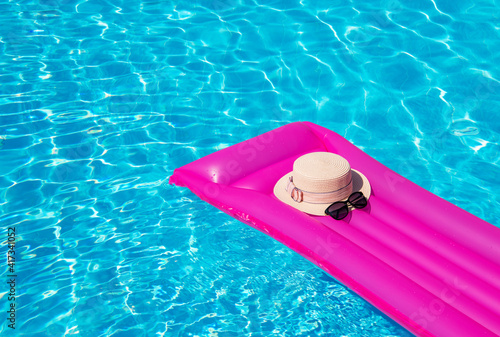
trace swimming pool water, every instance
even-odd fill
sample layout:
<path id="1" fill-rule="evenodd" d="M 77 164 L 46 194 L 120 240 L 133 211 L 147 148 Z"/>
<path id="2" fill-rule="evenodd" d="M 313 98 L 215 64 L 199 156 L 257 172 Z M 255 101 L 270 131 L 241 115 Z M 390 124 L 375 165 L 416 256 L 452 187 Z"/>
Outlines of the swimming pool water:
<path id="1" fill-rule="evenodd" d="M 166 181 L 176 167 L 294 120 L 308 120 L 338 132 L 385 165 L 440 196 L 500 228 L 500 133 L 499 4 L 495 1 L 467 1 L 435 0 L 419 2 L 392 0 L 371 2 L 218 0 L 196 1 L 41 0 L 0 3 L 0 222 L 2 230 L 2 256 L 6 256 L 8 227 L 16 228 L 16 331 L 7 326 L 8 295 L 6 258 L 2 258 L 0 298 L 2 311 L 0 334 L 15 336 L 408 336 L 412 335 L 365 301 L 284 246 L 206 204 L 185 189 L 169 186 Z"/>

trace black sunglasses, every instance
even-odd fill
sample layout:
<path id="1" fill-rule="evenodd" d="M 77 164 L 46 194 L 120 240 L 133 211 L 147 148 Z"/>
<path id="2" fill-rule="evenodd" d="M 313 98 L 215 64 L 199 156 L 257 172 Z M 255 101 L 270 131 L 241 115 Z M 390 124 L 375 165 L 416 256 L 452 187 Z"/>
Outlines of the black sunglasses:
<path id="1" fill-rule="evenodd" d="M 348 204 L 351 204 L 355 208 L 359 208 L 357 209 L 363 208 L 367 206 L 367 200 L 362 192 L 355 192 L 350 195 L 346 201 L 340 201 L 332 203 L 325 211 L 325 214 L 329 215 L 336 220 L 340 220 L 344 218 L 348 215 L 349 211 Z"/>

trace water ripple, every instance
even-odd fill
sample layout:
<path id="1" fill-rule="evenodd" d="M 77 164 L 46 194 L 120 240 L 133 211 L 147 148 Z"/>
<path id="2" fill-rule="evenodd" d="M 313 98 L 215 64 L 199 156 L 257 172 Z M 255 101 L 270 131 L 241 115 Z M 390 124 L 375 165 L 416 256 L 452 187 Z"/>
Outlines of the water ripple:
<path id="1" fill-rule="evenodd" d="M 481 2 L 438 0 L 415 2 L 388 0 L 373 2 L 309 1 L 251 1 L 226 0 L 162 2 L 45 1 L 1 4 L 0 61 L 0 222 L 5 227 L 15 225 L 19 232 L 20 275 L 19 318 L 23 336 L 104 335 L 127 334 L 135 336 L 166 335 L 255 334 L 409 336 L 403 329 L 347 289 L 271 239 L 225 216 L 187 191 L 166 184 L 174 169 L 222 148 L 295 120 L 311 120 L 343 135 L 378 160 L 436 194 L 500 227 L 499 203 L 500 123 L 492 114 L 500 109 L 499 32 L 496 4 L 492 1 Z M 2 324 L 0 334 L 9 334 Z"/>

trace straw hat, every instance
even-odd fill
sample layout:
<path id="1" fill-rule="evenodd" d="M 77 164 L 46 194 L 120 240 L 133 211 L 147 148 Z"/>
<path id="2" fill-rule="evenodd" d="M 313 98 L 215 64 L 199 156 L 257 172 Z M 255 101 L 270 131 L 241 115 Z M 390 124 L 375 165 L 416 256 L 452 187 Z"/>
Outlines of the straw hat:
<path id="1" fill-rule="evenodd" d="M 328 152 L 313 152 L 300 157 L 293 163 L 293 171 L 282 177 L 276 184 L 274 188 L 274 194 L 278 199 L 295 208 L 306 213 L 316 215 L 326 215 L 325 211 L 328 206 L 334 202 L 339 201 L 345 201 L 354 192 L 360 191 L 368 199 L 371 193 L 371 187 L 366 177 L 358 171 L 351 168 L 349 162 L 339 155 Z M 350 210 L 353 208 L 349 205 Z"/>

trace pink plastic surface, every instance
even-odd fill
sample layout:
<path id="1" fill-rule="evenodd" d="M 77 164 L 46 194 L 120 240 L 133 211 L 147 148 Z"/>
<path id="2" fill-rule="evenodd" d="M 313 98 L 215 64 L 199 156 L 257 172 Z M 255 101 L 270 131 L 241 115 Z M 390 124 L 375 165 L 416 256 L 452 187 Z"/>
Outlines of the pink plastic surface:
<path id="1" fill-rule="evenodd" d="M 209 155 L 175 170 L 169 183 L 187 187 L 201 198 L 230 215 L 267 234 L 300 254 L 343 283 L 417 336 L 463 336 L 472 337 L 500 335 L 500 229 L 476 217 L 414 184 L 370 157 L 338 134 L 309 122 L 297 122 L 282 127 Z M 307 215 L 279 201 L 272 193 L 274 185 L 279 178 L 292 170 L 294 160 L 308 152 L 327 151 L 339 154 L 348 160 L 353 168 L 364 173 L 370 181 L 372 194 L 367 208 L 355 211 L 342 221 L 336 221 L 329 217 Z"/>

